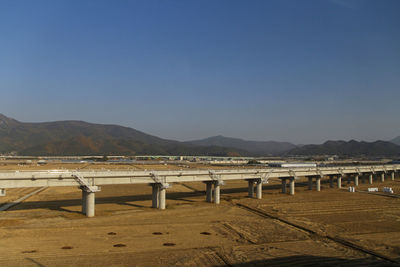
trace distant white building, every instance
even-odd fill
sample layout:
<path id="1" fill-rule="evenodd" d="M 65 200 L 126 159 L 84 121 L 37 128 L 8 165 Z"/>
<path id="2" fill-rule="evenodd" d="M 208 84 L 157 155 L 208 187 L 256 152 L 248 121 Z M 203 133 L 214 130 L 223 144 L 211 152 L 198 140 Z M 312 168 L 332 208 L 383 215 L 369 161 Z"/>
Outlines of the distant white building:
<path id="1" fill-rule="evenodd" d="M 315 163 L 269 163 L 268 166 L 271 167 L 289 168 L 308 168 L 317 167 L 317 164 Z"/>

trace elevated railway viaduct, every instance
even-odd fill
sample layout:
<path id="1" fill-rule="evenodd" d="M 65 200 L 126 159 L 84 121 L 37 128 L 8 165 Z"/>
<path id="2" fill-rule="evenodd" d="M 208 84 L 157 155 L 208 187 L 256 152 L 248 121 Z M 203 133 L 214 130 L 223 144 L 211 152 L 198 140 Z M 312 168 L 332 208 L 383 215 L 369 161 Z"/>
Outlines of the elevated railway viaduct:
<path id="1" fill-rule="evenodd" d="M 40 187 L 65 186 L 78 186 L 82 191 L 82 212 L 88 217 L 93 217 L 95 213 L 95 193 L 100 191 L 100 185 L 125 184 L 148 184 L 152 186 L 152 207 L 162 209 L 166 208 L 166 192 L 171 183 L 182 182 L 205 182 L 206 202 L 220 203 L 220 188 L 225 181 L 236 180 L 246 180 L 248 184 L 248 193 L 250 197 L 262 198 L 262 185 L 272 179 L 280 179 L 282 184 L 282 193 L 287 193 L 287 180 L 289 184 L 289 195 L 295 195 L 295 182 L 302 179 L 308 179 L 309 190 L 313 188 L 313 181 L 315 180 L 317 192 L 321 190 L 321 179 L 329 179 L 329 185 L 333 188 L 335 179 L 339 189 L 343 178 L 352 178 L 356 187 L 360 179 L 368 178 L 369 183 L 372 184 L 374 175 L 380 177 L 382 182 L 388 177 L 394 181 L 395 173 L 400 170 L 400 165 L 393 165 L 353 166 L 339 167 L 282 168 L 246 169 L 200 170 L 139 171 L 89 170 L 57 170 L 35 171 L 0 171 L 0 191 L 4 192 L 7 188 Z"/>

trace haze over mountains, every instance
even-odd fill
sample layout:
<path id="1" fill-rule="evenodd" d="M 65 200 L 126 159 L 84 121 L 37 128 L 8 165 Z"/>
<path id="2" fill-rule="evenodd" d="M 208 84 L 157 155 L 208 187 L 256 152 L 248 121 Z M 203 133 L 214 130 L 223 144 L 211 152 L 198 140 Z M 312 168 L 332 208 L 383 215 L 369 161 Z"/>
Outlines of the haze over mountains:
<path id="1" fill-rule="evenodd" d="M 399 136 L 395 138 L 390 141 L 390 142 L 395 144 L 400 145 L 400 136 Z"/>
<path id="2" fill-rule="evenodd" d="M 374 156 L 400 156 L 400 146 L 391 142 L 383 141 L 368 142 L 351 140 L 349 141 L 326 141 L 325 143 L 316 145 L 315 144 L 298 146 L 290 143 L 269 141 L 265 142 L 253 141 L 247 141 L 239 139 L 220 136 L 216 136 L 200 140 L 191 141 L 190 144 L 203 145 L 212 145 L 239 148 L 250 152 L 255 155 L 299 155 L 303 156 L 322 155 L 360 156 L 361 155 L 373 157 Z"/>
<path id="3" fill-rule="evenodd" d="M 241 154 L 248 155 L 248 152 L 230 148 L 209 146 L 205 147 L 195 146 L 176 141 L 164 139 L 150 135 L 144 133 L 131 128 L 114 125 L 110 125 L 94 124 L 81 121 L 64 121 L 37 123 L 23 123 L 0 114 L 0 153 L 9 153 L 13 151 L 21 155 L 100 155 L 104 154 L 113 155 L 192 155 L 212 155 L 225 156 Z"/>
<path id="4" fill-rule="evenodd" d="M 62 121 L 38 123 L 23 123 L 0 114 L 0 153 L 16 153 L 20 155 L 143 155 L 201 155 L 224 156 L 259 156 L 282 155 L 339 155 L 354 156 L 358 155 L 373 156 L 400 156 L 400 137 L 394 138 L 392 142 L 380 141 L 373 142 L 343 141 L 328 141 L 320 145 L 309 145 L 299 146 L 286 142 L 264 141 L 249 141 L 241 139 L 221 136 L 210 137 L 205 139 L 183 142 L 159 138 L 131 128 L 115 125 L 94 124 L 81 121 Z"/>
<path id="5" fill-rule="evenodd" d="M 353 156 L 360 156 L 360 155 L 372 157 L 377 156 L 400 156 L 400 146 L 390 142 L 384 141 L 367 142 L 351 140 L 347 142 L 345 141 L 328 141 L 320 145 L 305 145 L 294 149 L 288 152 L 289 155 L 302 155 L 306 156 L 317 155 L 330 155 Z"/>
<path id="6" fill-rule="evenodd" d="M 248 151 L 255 155 L 276 155 L 281 154 L 297 147 L 295 145 L 287 142 L 263 141 L 247 141 L 242 139 L 220 136 L 222 135 L 211 137 L 205 139 L 190 141 L 186 143 L 202 146 L 216 146 L 229 147 L 236 148 Z"/>

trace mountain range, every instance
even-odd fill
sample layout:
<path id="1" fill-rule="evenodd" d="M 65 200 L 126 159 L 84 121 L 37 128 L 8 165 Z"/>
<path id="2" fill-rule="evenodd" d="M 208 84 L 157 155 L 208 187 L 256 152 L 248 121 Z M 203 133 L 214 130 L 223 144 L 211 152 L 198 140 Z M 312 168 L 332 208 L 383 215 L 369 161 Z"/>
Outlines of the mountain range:
<path id="1" fill-rule="evenodd" d="M 382 141 L 368 142 L 351 140 L 347 142 L 345 141 L 328 141 L 320 145 L 305 145 L 291 150 L 286 153 L 292 155 L 301 155 L 305 156 L 318 155 L 329 155 L 352 156 L 365 156 L 369 157 L 384 156 L 400 156 L 400 146 L 388 141 Z"/>
<path id="2" fill-rule="evenodd" d="M 287 142 L 265 141 L 247 141 L 242 139 L 220 136 L 222 135 L 211 137 L 204 139 L 186 142 L 194 145 L 203 146 L 213 146 L 230 147 L 239 149 L 251 152 L 254 155 L 264 156 L 267 155 L 278 155 L 296 148 L 296 145 Z"/>
<path id="3" fill-rule="evenodd" d="M 399 136 L 395 138 L 390 141 L 390 142 L 395 144 L 400 145 L 400 136 Z"/>
<path id="4" fill-rule="evenodd" d="M 18 121 L 0 114 L 0 153 L 5 154 L 13 152 L 22 155 L 159 155 L 198 155 L 221 156 L 260 156 L 283 155 L 331 155 L 354 156 L 360 155 L 369 156 L 400 156 L 400 136 L 390 141 L 363 142 L 355 141 L 328 141 L 319 145 L 305 145 L 299 146 L 286 142 L 264 141 L 249 141 L 241 139 L 221 136 L 210 137 L 205 139 L 182 142 L 160 138 L 131 128 L 115 125 L 94 124 L 82 121 L 63 121 L 36 123 L 27 123 Z"/>
<path id="5" fill-rule="evenodd" d="M 38 123 L 23 123 L 0 114 L 0 153 L 6 153 L 15 152 L 20 155 L 100 155 L 104 154 L 111 155 L 200 155 L 226 156 L 249 155 L 249 152 L 231 148 L 212 146 L 196 146 L 176 141 L 159 138 L 136 130 L 131 128 L 114 125 L 93 124 L 81 121 L 62 121 Z"/>

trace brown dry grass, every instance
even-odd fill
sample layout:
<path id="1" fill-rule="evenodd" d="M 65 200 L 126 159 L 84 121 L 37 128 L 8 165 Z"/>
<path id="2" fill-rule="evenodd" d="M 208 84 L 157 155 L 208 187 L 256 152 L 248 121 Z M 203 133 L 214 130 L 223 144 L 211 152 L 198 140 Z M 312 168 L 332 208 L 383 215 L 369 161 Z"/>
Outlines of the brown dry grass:
<path id="1" fill-rule="evenodd" d="M 144 185 L 121 185 L 103 186 L 102 191 L 96 194 L 96 218 L 87 218 L 80 214 L 81 192 L 75 187 L 49 188 L 8 211 L 2 213 L 0 219 L 0 266 L 216 266 L 241 264 L 250 265 L 294 265 L 321 264 L 334 266 L 342 264 L 357 265 L 383 265 L 389 263 L 365 253 L 325 238 L 326 235 L 337 237 L 394 260 L 400 260 L 400 199 L 365 193 L 350 193 L 343 189 L 330 189 L 326 182 L 322 184 L 322 192 L 308 191 L 305 183 L 297 183 L 295 196 L 281 194 L 279 182 L 272 182 L 264 187 L 262 200 L 247 199 L 246 182 L 228 182 L 222 189 L 222 200 L 220 206 L 204 202 L 204 183 L 175 184 L 167 192 L 167 209 L 163 211 L 151 209 L 151 187 Z M 244 205 L 316 232 L 312 234 L 281 221 L 263 216 L 242 208 L 238 204 Z M 375 182 L 374 187 L 392 186 L 398 193 L 400 183 L 397 177 L 397 181 Z M 8 190 L 8 198 L 15 198 L 28 191 Z M 369 185 L 361 184 L 358 189 L 365 190 Z"/>

